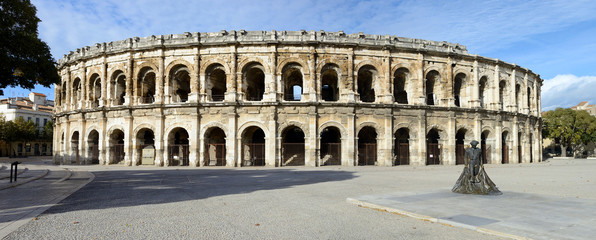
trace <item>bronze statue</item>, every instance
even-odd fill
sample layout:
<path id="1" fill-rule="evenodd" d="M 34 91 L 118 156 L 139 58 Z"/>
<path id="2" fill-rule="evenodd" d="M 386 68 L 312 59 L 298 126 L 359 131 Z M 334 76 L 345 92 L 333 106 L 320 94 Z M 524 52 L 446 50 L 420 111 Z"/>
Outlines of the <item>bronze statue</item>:
<path id="1" fill-rule="evenodd" d="M 488 176 L 485 171 L 482 162 L 482 154 L 481 149 L 477 148 L 478 141 L 473 140 L 471 143 L 471 148 L 466 149 L 464 157 L 465 166 L 463 171 L 452 190 L 452 192 L 458 193 L 469 194 L 494 195 L 498 195 L 502 194 Z"/>

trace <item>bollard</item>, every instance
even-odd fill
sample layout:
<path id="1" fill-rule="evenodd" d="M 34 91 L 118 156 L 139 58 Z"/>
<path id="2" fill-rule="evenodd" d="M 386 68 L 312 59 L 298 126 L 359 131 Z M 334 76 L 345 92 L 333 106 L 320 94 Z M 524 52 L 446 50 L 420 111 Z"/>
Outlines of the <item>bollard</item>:
<path id="1" fill-rule="evenodd" d="M 20 162 L 16 161 L 15 161 L 11 163 L 11 168 L 10 179 L 10 183 L 12 183 L 13 181 L 13 175 L 14 177 L 14 182 L 16 182 L 17 180 L 17 167 L 19 163 L 20 165 Z M 13 172 L 13 165 L 14 167 L 14 175 Z"/>

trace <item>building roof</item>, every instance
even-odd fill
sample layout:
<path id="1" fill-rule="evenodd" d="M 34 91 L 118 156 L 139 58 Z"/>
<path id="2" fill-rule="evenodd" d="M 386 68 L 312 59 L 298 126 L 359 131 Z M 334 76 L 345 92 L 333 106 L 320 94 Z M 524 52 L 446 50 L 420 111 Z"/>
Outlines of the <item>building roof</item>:
<path id="1" fill-rule="evenodd" d="M 34 111 L 36 110 L 33 110 L 34 103 L 28 99 L 24 98 L 17 98 L 14 102 L 14 104 L 11 104 L 11 100 L 10 98 L 8 99 L 0 99 L 0 104 L 9 104 L 11 105 L 10 109 L 20 109 L 25 110 Z M 36 111 L 51 113 L 53 112 L 53 106 L 47 105 L 41 105 L 37 105 L 38 110 Z"/>
<path id="2" fill-rule="evenodd" d="M 33 94 L 38 96 L 47 97 L 45 94 L 32 92 Z"/>

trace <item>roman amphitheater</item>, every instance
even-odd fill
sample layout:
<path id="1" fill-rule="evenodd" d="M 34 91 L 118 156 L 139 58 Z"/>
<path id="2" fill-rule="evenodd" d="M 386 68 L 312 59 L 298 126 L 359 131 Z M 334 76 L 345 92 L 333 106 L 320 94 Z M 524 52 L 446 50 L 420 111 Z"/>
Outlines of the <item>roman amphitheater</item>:
<path id="1" fill-rule="evenodd" d="M 106 164 L 208 167 L 213 166 L 239 167 L 250 166 L 342 166 L 449 165 L 463 163 L 464 148 L 472 140 L 480 140 L 485 162 L 495 164 L 540 162 L 542 157 L 541 138 L 540 89 L 543 83 L 538 74 L 517 65 L 468 53 L 464 45 L 390 36 L 317 31 L 240 31 L 189 33 L 134 38 L 84 47 L 66 55 L 57 64 L 62 83 L 55 86 L 56 99 L 54 140 L 55 164 Z"/>

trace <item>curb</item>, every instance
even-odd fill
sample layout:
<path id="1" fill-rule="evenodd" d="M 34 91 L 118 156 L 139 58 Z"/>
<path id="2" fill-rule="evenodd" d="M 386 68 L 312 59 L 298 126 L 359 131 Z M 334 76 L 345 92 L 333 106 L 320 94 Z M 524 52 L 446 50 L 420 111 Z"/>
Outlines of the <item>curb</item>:
<path id="1" fill-rule="evenodd" d="M 67 180 L 70 179 L 71 175 L 72 177 L 72 172 L 71 170 L 67 168 L 63 168 L 65 171 L 66 169 L 66 176 L 51 184 L 59 183 Z"/>
<path id="2" fill-rule="evenodd" d="M 444 225 L 466 229 L 482 233 L 505 238 L 521 240 L 526 240 L 531 238 L 529 238 L 515 235 L 501 232 L 484 228 L 443 219 L 439 219 L 437 218 L 410 212 L 393 208 L 386 207 L 374 204 L 361 201 L 356 199 L 350 198 L 346 198 L 346 202 L 356 205 L 360 207 L 373 209 L 375 210 L 387 212 L 399 215 L 410 217 L 421 220 L 433 223 L 439 223 Z"/>
<path id="3" fill-rule="evenodd" d="M 14 187 L 31 182 L 32 181 L 39 179 L 46 176 L 49 172 L 49 170 L 47 169 L 44 170 L 46 171 L 42 174 L 38 176 L 32 177 L 20 182 L 17 182 L 0 187 L 0 190 L 4 190 L 5 189 Z"/>

